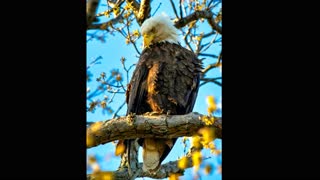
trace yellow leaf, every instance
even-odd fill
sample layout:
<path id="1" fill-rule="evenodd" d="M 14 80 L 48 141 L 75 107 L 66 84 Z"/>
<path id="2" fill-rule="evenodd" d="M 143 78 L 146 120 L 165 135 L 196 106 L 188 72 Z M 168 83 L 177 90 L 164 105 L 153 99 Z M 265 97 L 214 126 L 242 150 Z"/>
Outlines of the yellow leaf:
<path id="1" fill-rule="evenodd" d="M 207 165 L 204 170 L 206 175 L 210 174 L 212 171 L 212 167 L 209 165 Z"/>
<path id="2" fill-rule="evenodd" d="M 170 173 L 169 180 L 179 180 L 179 178 L 180 174 L 176 173 L 172 173 L 171 175 Z"/>
<path id="3" fill-rule="evenodd" d="M 191 143 L 193 147 L 198 148 L 202 148 L 202 146 L 200 142 L 200 137 L 195 135 L 195 136 L 192 137 L 192 142 Z"/>
<path id="4" fill-rule="evenodd" d="M 113 8 L 114 17 L 116 17 L 120 12 L 120 8 L 118 7 L 114 7 L 116 8 Z"/>
<path id="5" fill-rule="evenodd" d="M 91 164 L 91 169 L 92 167 L 93 173 L 95 173 L 100 172 L 100 168 L 99 164 L 95 162 L 96 163 Z"/>
<path id="6" fill-rule="evenodd" d="M 214 150 L 216 150 L 215 146 L 213 142 L 210 142 L 208 145 L 209 149 Z"/>
<path id="7" fill-rule="evenodd" d="M 86 139 L 87 146 L 92 146 L 94 144 L 94 140 L 93 140 L 92 136 L 90 136 L 87 132 Z"/>
<path id="8" fill-rule="evenodd" d="M 178 168 L 183 169 L 187 168 L 188 162 L 188 161 L 187 157 L 182 157 L 178 162 Z"/>
<path id="9" fill-rule="evenodd" d="M 124 8 L 126 10 L 134 9 L 133 8 L 133 4 L 132 6 L 133 2 L 134 1 L 131 2 L 126 4 Z"/>
<path id="10" fill-rule="evenodd" d="M 96 163 L 96 158 L 95 157 L 91 155 L 91 156 L 88 157 L 88 164 L 91 164 Z"/>
<path id="11" fill-rule="evenodd" d="M 113 174 L 110 172 L 101 172 L 100 176 L 101 180 L 112 180 L 113 178 Z"/>
<path id="12" fill-rule="evenodd" d="M 101 126 L 102 126 L 102 122 L 100 121 L 98 122 L 96 122 L 90 126 L 90 129 L 93 133 L 99 130 L 100 130 Z"/>
<path id="13" fill-rule="evenodd" d="M 205 124 L 208 125 L 213 125 L 215 121 L 215 120 L 213 116 L 202 116 L 202 122 L 203 120 Z"/>
<path id="14" fill-rule="evenodd" d="M 115 154 L 117 156 L 118 156 L 124 153 L 125 149 L 125 146 L 123 142 L 122 143 L 118 143 L 116 147 Z"/>
<path id="15" fill-rule="evenodd" d="M 116 77 L 117 82 L 118 81 L 121 81 L 122 79 L 121 75 L 119 73 Z"/>
<path id="16" fill-rule="evenodd" d="M 190 22 L 188 26 L 190 27 L 188 28 L 191 28 L 195 25 L 197 21 L 195 20 L 191 22 Z"/>
<path id="17" fill-rule="evenodd" d="M 137 29 L 133 31 L 133 35 L 139 37 L 140 33 L 139 33 L 138 29 Z"/>
<path id="18" fill-rule="evenodd" d="M 127 12 L 129 13 L 125 13 L 124 12 L 123 17 L 126 19 L 130 16 L 131 12 Z"/>
<path id="19" fill-rule="evenodd" d="M 196 171 L 198 170 L 200 165 L 202 161 L 202 156 L 200 151 L 197 151 L 193 152 L 192 156 L 192 160 L 194 168 L 195 172 Z"/>
<path id="20" fill-rule="evenodd" d="M 209 114 L 213 113 L 215 110 L 216 112 L 217 106 L 215 102 L 215 100 L 213 96 L 207 96 L 208 111 Z"/>
<path id="21" fill-rule="evenodd" d="M 105 102 L 104 100 L 100 102 L 100 104 L 102 108 L 106 108 L 106 100 Z"/>
<path id="22" fill-rule="evenodd" d="M 130 39 L 126 38 L 126 42 L 124 43 L 129 44 L 130 43 Z"/>
<path id="23" fill-rule="evenodd" d="M 104 14 L 108 19 L 110 16 L 110 15 L 109 11 L 105 11 Z"/>
<path id="24" fill-rule="evenodd" d="M 201 134 L 203 138 L 204 144 L 208 144 L 208 143 L 212 142 L 215 137 L 214 134 L 214 128 L 204 127 L 205 128 L 201 128 L 199 131 L 199 134 Z"/>

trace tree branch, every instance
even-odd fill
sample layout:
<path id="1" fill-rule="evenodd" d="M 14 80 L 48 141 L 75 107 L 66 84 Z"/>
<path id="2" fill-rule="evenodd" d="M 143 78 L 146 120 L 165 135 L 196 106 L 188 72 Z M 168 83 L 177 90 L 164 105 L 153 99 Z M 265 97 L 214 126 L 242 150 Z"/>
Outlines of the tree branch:
<path id="1" fill-rule="evenodd" d="M 200 84 L 200 88 L 203 84 L 204 85 L 210 82 L 214 83 L 219 86 L 222 86 L 222 83 L 216 80 L 223 79 L 220 77 L 216 77 L 218 78 L 202 78 L 199 80 L 204 81 Z"/>
<path id="2" fill-rule="evenodd" d="M 109 120 L 97 122 L 87 127 L 87 148 L 94 147 L 98 145 L 107 143 L 112 141 L 127 138 L 125 139 L 146 138 L 175 138 L 183 136 L 191 136 L 195 134 L 201 128 L 207 126 L 215 128 L 215 138 L 222 138 L 222 118 L 214 117 L 215 120 L 213 125 L 206 125 L 205 120 L 202 118 L 204 115 L 194 112 L 188 114 L 184 115 L 162 115 L 158 116 L 142 115 L 129 115 L 127 116 Z"/>
<path id="3" fill-rule="evenodd" d="M 171 161 L 165 164 L 161 165 L 160 169 L 159 170 L 156 174 L 149 174 L 151 173 L 141 171 L 142 167 L 142 163 L 138 163 L 140 164 L 138 166 L 139 170 L 137 174 L 137 177 L 148 177 L 156 179 L 161 179 L 169 177 L 171 173 L 179 173 L 183 174 L 183 170 L 179 169 L 177 165 L 177 164 L 179 160 L 175 160 L 177 161 Z M 88 174 L 87 176 L 87 180 L 98 180 L 101 176 L 104 173 L 108 173 L 112 174 L 112 178 L 116 180 L 121 179 L 130 179 L 128 171 L 126 168 L 124 168 L 116 171 L 110 172 L 102 172 L 94 174 Z M 192 160 L 191 156 L 193 155 L 191 153 L 187 155 L 187 164 L 186 168 L 190 168 L 193 167 Z M 207 159 L 209 158 L 205 158 L 203 159 Z"/>
<path id="4" fill-rule="evenodd" d="M 150 17 L 150 13 L 151 9 L 150 4 L 150 0 L 142 0 L 140 6 L 139 10 L 138 17 L 137 21 L 140 26 L 142 25 L 142 24 L 145 20 L 146 19 Z"/>
<path id="5" fill-rule="evenodd" d="M 139 11 L 140 4 L 134 0 L 126 0 L 126 3 L 131 4 L 133 9 L 132 9 L 134 14 L 136 18 L 137 19 Z"/>
<path id="6" fill-rule="evenodd" d="M 204 10 L 202 11 L 197 11 L 185 17 L 180 19 L 176 22 L 175 23 L 175 27 L 179 29 L 185 26 L 191 22 L 198 19 L 203 18 L 207 19 L 208 22 L 210 26 L 220 34 L 222 34 L 222 28 L 215 23 L 213 16 L 213 12 L 212 12 L 209 10 Z"/>
<path id="7" fill-rule="evenodd" d="M 87 30 L 91 29 L 95 29 L 106 30 L 108 31 L 108 28 L 111 27 L 116 24 L 119 23 L 119 22 L 124 20 L 124 17 L 122 16 L 123 12 L 121 13 L 116 17 L 106 22 L 97 24 L 92 24 L 88 26 Z"/>
<path id="8" fill-rule="evenodd" d="M 179 19 L 179 17 L 175 6 L 173 1 L 171 0 L 170 1 L 171 5 L 175 15 L 177 16 L 175 17 Z"/>
<path id="9" fill-rule="evenodd" d="M 88 0 L 87 5 L 86 13 L 87 19 L 87 27 L 91 26 L 92 22 L 94 21 L 96 17 L 95 17 L 97 9 L 98 3 L 99 5 L 99 0 Z"/>
<path id="10" fill-rule="evenodd" d="M 132 9 L 135 16 L 138 24 L 141 26 L 145 19 L 149 18 L 150 16 L 151 7 L 150 6 L 150 0 L 142 0 L 140 4 L 134 0 L 126 0 L 126 2 L 131 4 L 133 9 Z"/>

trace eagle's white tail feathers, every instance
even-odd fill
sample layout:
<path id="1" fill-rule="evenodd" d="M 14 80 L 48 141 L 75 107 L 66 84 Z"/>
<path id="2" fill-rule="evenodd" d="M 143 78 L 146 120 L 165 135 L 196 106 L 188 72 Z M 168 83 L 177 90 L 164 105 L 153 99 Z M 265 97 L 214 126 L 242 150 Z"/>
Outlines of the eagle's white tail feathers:
<path id="1" fill-rule="evenodd" d="M 160 158 L 162 155 L 165 149 L 166 144 L 163 140 L 157 139 L 144 139 L 143 150 L 143 171 L 147 171 L 151 173 L 155 173 L 159 170 L 160 166 Z"/>

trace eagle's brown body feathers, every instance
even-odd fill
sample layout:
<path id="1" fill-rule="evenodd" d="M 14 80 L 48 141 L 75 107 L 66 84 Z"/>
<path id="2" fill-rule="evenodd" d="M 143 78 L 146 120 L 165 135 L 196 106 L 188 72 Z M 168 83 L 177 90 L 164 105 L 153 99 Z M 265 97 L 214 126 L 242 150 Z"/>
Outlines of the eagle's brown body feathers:
<path id="1" fill-rule="evenodd" d="M 144 49 L 134 72 L 128 88 L 127 97 L 127 102 L 128 108 L 127 113 L 143 114 L 147 112 L 156 112 L 162 114 L 179 115 L 186 114 L 192 111 L 195 103 L 198 91 L 200 78 L 201 64 L 194 53 L 176 44 L 165 42 L 152 44 L 150 47 Z M 169 153 L 176 140 L 177 139 L 139 139 L 139 144 L 143 146 L 144 150 L 143 155 L 143 169 L 152 172 L 156 171 L 160 166 L 161 163 Z"/>

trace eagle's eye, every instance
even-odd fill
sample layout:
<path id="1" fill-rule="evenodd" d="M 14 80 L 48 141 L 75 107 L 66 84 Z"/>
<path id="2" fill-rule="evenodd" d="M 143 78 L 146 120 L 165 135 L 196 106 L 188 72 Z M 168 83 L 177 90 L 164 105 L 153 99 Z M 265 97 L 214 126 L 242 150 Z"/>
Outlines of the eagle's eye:
<path id="1" fill-rule="evenodd" d="M 150 33 L 155 33 L 156 31 L 155 27 L 152 27 L 152 30 L 151 28 Z"/>

